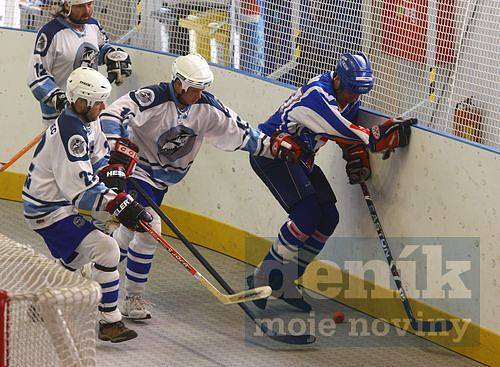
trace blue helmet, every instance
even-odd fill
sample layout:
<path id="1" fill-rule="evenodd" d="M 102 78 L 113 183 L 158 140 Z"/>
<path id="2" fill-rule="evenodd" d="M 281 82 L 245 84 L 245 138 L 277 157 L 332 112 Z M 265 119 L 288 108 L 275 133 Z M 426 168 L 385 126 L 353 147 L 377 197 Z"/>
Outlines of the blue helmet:
<path id="1" fill-rule="evenodd" d="M 367 94 L 373 87 L 374 80 L 373 73 L 369 59 L 364 53 L 358 53 L 354 55 L 348 52 L 346 52 L 340 57 L 335 70 L 340 79 L 340 88 L 343 89 L 345 88 L 354 93 L 359 94 Z"/>

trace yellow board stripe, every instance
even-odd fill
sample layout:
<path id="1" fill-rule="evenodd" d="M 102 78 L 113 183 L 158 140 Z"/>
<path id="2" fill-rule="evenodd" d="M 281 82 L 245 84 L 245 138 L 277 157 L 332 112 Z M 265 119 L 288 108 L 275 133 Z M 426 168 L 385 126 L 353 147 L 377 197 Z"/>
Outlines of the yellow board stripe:
<path id="1" fill-rule="evenodd" d="M 381 287 L 363 279 L 345 273 L 332 263 L 327 261 L 318 260 L 311 263 L 300 282 L 306 287 L 326 297 L 331 298 L 374 317 L 386 320 L 394 325 L 398 320 L 406 318 L 399 296 L 395 291 Z M 197 244 L 232 257 L 243 262 L 256 266 L 268 252 L 271 242 L 241 229 L 199 214 L 171 206 L 162 206 L 162 210 L 170 217 L 190 241 Z M 437 335 L 420 335 L 423 337 L 458 353 L 488 365 L 495 366 L 500 365 L 500 335 L 476 324 L 469 323 L 461 343 L 454 343 L 452 339 L 457 339 L 458 335 L 455 331 L 451 332 L 448 338 Z M 26 176 L 18 173 L 4 172 L 0 174 L 0 199 L 21 201 L 21 190 Z M 426 319 L 437 318 L 455 319 L 458 325 L 464 327 L 466 321 L 418 301 L 412 299 L 412 306 L 416 313 L 422 312 Z M 345 289 L 357 290 L 370 289 L 378 294 L 378 298 L 384 298 L 383 307 L 378 303 L 365 297 L 345 297 Z M 162 232 L 168 235 L 173 235 L 164 225 Z"/>

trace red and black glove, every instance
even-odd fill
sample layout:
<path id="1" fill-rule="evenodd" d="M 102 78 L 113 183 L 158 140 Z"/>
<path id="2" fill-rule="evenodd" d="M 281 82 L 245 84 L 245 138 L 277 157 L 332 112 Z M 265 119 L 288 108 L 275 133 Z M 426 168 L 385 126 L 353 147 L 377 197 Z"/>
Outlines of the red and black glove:
<path id="1" fill-rule="evenodd" d="M 101 169 L 98 174 L 99 180 L 105 184 L 108 188 L 112 189 L 116 192 L 120 193 L 126 190 L 126 180 L 127 178 L 125 168 L 120 164 L 112 164 L 107 166 L 106 166 Z"/>
<path id="2" fill-rule="evenodd" d="M 120 223 L 131 230 L 141 232 L 145 231 L 139 223 L 141 220 L 148 223 L 152 222 L 153 218 L 150 213 L 147 212 L 143 206 L 136 201 L 129 195 L 125 192 L 121 192 L 106 206 L 106 210 L 117 218 Z"/>
<path id="3" fill-rule="evenodd" d="M 404 120 L 398 119 L 389 119 L 382 124 L 373 126 L 370 130 L 369 143 L 369 147 L 372 152 L 383 152 L 387 150 L 406 146 L 409 144 L 411 132 L 411 126 L 417 122 L 417 119 L 408 119 Z"/>
<path id="4" fill-rule="evenodd" d="M 125 138 L 121 138 L 116 141 L 114 150 L 110 154 L 109 165 L 121 164 L 124 167 L 126 176 L 129 177 L 133 171 L 136 165 L 139 160 L 139 154 L 138 156 L 139 149 L 136 144 L 132 143 L 129 139 Z"/>
<path id="5" fill-rule="evenodd" d="M 275 131 L 270 138 L 271 153 L 273 157 L 277 157 L 288 162 L 297 163 L 306 152 L 301 141 L 295 138 L 291 135 L 285 132 Z"/>
<path id="6" fill-rule="evenodd" d="M 346 169 L 347 175 L 349 179 L 349 183 L 353 185 L 358 184 L 364 182 L 370 178 L 371 174 L 371 169 L 370 165 L 369 156 L 366 145 L 360 143 L 360 144 L 349 145 L 345 144 L 339 144 L 343 151 L 343 158 L 347 161 L 346 165 Z"/>

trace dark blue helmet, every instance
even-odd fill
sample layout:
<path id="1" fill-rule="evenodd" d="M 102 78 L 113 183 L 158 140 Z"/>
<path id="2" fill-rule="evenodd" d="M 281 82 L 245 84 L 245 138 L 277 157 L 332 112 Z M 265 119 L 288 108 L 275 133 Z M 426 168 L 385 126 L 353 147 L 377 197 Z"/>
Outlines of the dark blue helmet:
<path id="1" fill-rule="evenodd" d="M 336 74 L 340 77 L 340 88 L 343 89 L 345 88 L 354 93 L 359 94 L 367 94 L 373 87 L 374 80 L 373 73 L 369 59 L 364 53 L 358 53 L 354 55 L 348 52 L 346 52 L 340 57 L 335 70 Z"/>

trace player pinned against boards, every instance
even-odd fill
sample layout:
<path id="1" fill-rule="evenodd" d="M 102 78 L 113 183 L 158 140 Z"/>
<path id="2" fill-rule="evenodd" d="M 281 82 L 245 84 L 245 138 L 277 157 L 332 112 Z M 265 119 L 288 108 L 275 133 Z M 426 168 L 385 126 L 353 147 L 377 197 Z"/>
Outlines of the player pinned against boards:
<path id="1" fill-rule="evenodd" d="M 115 343 L 137 338 L 137 333 L 124 325 L 120 311 L 117 307 L 119 284 L 118 266 L 120 255 L 119 246 L 115 240 L 97 229 L 94 225 L 79 214 L 78 210 L 105 211 L 115 216 L 119 222 L 131 230 L 138 230 L 140 219 L 149 223 L 152 219 L 143 207 L 122 190 L 116 188 L 117 177 L 125 177 L 125 169 L 120 164 L 108 164 L 109 147 L 100 125 L 96 120 L 111 92 L 111 85 L 104 75 L 91 68 L 79 67 L 70 74 L 67 81 L 66 93 L 69 103 L 55 122 L 49 126 L 34 152 L 22 193 L 24 215 L 28 226 L 43 238 L 53 257 L 59 260 L 60 264 L 70 271 L 76 271 L 88 264 L 92 263 L 92 278 L 102 286 L 102 297 L 99 304 L 99 339 Z"/>
<path id="2" fill-rule="evenodd" d="M 339 213 L 336 206 L 336 198 L 330 183 L 319 166 L 314 163 L 317 152 L 329 140 L 333 140 L 341 147 L 346 164 L 346 170 L 350 184 L 358 184 L 370 178 L 371 171 L 368 151 L 381 152 L 407 145 L 410 137 L 410 125 L 416 121 L 389 120 L 382 124 L 369 129 L 356 124 L 360 105 L 360 97 L 370 92 L 374 84 L 374 77 L 370 61 L 364 53 L 352 54 L 347 52 L 339 58 L 335 70 L 314 77 L 290 96 L 268 120 L 259 125 L 259 130 L 272 137 L 271 148 L 275 159 L 250 156 L 251 166 L 288 214 L 288 218 L 282 225 L 270 250 L 259 267 L 246 279 L 249 287 L 269 285 L 273 290 L 273 295 L 297 309 L 307 312 L 311 310 L 311 306 L 303 296 L 303 290 L 296 286 L 295 281 L 302 276 L 306 268 L 321 251 L 339 223 Z M 261 310 L 266 308 L 267 300 L 253 301 Z"/>
<path id="3" fill-rule="evenodd" d="M 35 98 L 40 104 L 42 115 L 42 120 L 45 126 L 50 126 L 64 109 L 68 102 L 65 92 L 67 78 L 74 69 L 82 66 L 96 69 L 100 65 L 106 65 L 109 81 L 119 85 L 132 73 L 130 58 L 126 52 L 109 44 L 108 38 L 97 20 L 93 18 L 94 4 L 93 0 L 66 0 L 54 6 L 54 18 L 39 29 L 29 64 L 27 82 Z"/>

